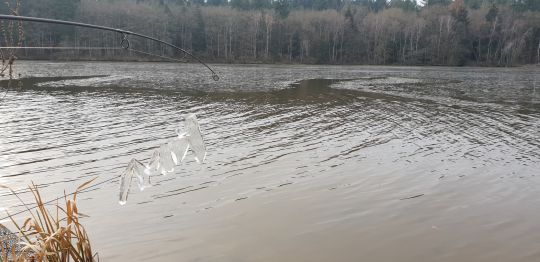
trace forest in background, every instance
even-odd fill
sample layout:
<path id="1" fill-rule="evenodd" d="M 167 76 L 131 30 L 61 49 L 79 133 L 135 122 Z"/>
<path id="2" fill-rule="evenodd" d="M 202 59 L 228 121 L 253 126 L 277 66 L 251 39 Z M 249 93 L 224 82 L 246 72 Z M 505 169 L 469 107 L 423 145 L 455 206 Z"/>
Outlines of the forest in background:
<path id="1" fill-rule="evenodd" d="M 540 59 L 540 0 L 429 0 L 418 6 L 414 0 L 261 0 L 98 0 L 23 0 L 20 15 L 76 21 L 124 29 L 152 36 L 174 44 L 191 52 L 207 61 L 226 63 L 277 63 L 390 65 L 509 66 L 538 63 Z M 17 57 L 28 59 L 44 59 L 133 60 L 145 58 L 120 49 L 121 34 L 96 30 L 25 22 L 24 46 L 49 46 L 78 47 L 80 50 L 20 50 Z M 150 41 L 129 37 L 132 47 L 142 51 L 164 56 L 183 57 L 173 50 Z M 8 15 L 9 9 L 2 5 L 0 12 Z M 112 47 L 101 50 L 87 47 Z"/>

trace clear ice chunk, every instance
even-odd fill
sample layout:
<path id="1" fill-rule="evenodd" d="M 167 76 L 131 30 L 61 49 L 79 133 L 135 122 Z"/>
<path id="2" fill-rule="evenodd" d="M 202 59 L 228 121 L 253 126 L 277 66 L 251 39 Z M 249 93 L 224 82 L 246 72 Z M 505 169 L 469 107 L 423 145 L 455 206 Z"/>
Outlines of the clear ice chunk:
<path id="1" fill-rule="evenodd" d="M 174 162 L 172 155 L 172 151 L 168 143 L 166 144 L 162 144 L 158 150 L 159 152 L 160 158 L 159 160 L 160 166 L 159 170 L 161 174 L 165 175 L 168 173 L 174 172 L 175 163 Z"/>
<path id="2" fill-rule="evenodd" d="M 149 176 L 152 176 L 160 173 L 160 165 L 161 167 L 160 160 L 160 152 L 159 150 L 155 150 L 152 155 L 147 165 L 146 164 L 145 174 Z"/>
<path id="3" fill-rule="evenodd" d="M 137 179 L 137 183 L 141 191 L 145 189 L 146 184 L 145 183 L 145 166 L 141 163 L 135 159 L 132 159 L 129 163 L 126 169 L 122 174 L 120 180 L 120 187 L 119 204 L 124 205 L 127 201 L 132 181 L 133 181 L 134 177 Z"/>
<path id="4" fill-rule="evenodd" d="M 186 136 L 182 134 L 181 134 L 176 138 L 175 138 L 168 142 L 169 148 L 171 149 L 173 161 L 176 165 L 179 165 L 184 159 L 189 149 L 189 144 L 188 140 Z"/>
<path id="5" fill-rule="evenodd" d="M 198 122 L 195 114 L 190 114 L 185 117 L 185 124 L 187 131 L 187 138 L 190 146 L 195 155 L 195 160 L 199 163 L 203 163 L 206 157 L 206 149 L 203 137 L 202 136 Z"/>
<path id="6" fill-rule="evenodd" d="M 206 154 L 206 149 L 205 145 L 196 116 L 192 114 L 185 116 L 185 123 L 186 133 L 180 133 L 180 129 L 177 129 L 178 137 L 172 139 L 167 142 L 154 151 L 147 165 L 144 165 L 135 159 L 131 160 L 126 169 L 121 175 L 119 204 L 123 205 L 126 204 L 133 178 L 136 178 L 138 186 L 141 191 L 145 189 L 145 187 L 150 186 L 150 177 L 159 174 L 165 175 L 174 172 L 175 166 L 181 164 L 190 148 L 195 156 L 195 160 L 199 163 L 205 162 Z"/>
<path id="7" fill-rule="evenodd" d="M 150 176 L 159 174 L 166 175 L 174 171 L 175 163 L 173 158 L 171 149 L 168 143 L 167 144 L 163 144 L 156 150 L 154 152 L 149 162 L 146 166 L 145 173 Z"/>

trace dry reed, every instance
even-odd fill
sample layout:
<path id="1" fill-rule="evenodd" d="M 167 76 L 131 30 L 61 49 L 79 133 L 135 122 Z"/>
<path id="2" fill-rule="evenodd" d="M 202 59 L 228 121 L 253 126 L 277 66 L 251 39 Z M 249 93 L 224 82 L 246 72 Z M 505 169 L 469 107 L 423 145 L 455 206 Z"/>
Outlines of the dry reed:
<path id="1" fill-rule="evenodd" d="M 47 202 L 44 201 L 36 185 L 32 183 L 29 188 L 34 198 L 35 206 L 31 207 L 24 202 L 12 189 L 0 185 L 0 187 L 8 188 L 19 200 L 28 211 L 28 216 L 22 224 L 16 222 L 14 218 L 10 216 L 12 222 L 19 232 L 19 237 L 16 246 L 6 247 L 7 241 L 0 241 L 0 262 L 11 261 L 17 262 L 30 261 L 34 261 L 38 262 L 45 261 L 58 262 L 71 261 L 80 262 L 97 261 L 97 255 L 92 253 L 91 243 L 87 233 L 84 227 L 80 222 L 81 214 L 78 209 L 77 204 L 77 195 L 80 191 L 85 189 L 94 180 L 91 180 L 78 187 L 76 191 L 71 195 L 64 195 L 62 206 L 57 199 L 53 207 L 53 213 L 46 206 Z"/>

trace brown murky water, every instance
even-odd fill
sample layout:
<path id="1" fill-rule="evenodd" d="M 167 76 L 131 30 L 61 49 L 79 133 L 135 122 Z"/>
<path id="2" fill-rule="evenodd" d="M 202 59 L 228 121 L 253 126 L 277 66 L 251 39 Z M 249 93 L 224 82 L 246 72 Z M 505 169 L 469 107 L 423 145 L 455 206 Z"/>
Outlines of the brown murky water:
<path id="1" fill-rule="evenodd" d="M 99 176 L 96 187 L 82 195 L 81 207 L 90 217 L 85 220 L 102 261 L 488 261 L 539 261 L 540 254 L 540 67 L 506 69 L 423 67 L 290 66 L 215 66 L 223 80 L 215 83 L 201 66 L 158 63 L 63 63 L 25 62 L 19 65 L 25 80 L 23 90 L 8 93 L 0 105 L 0 183 L 19 189 L 26 198 L 24 188 L 31 180 L 43 186 L 43 193 L 52 200 L 92 177 Z M 175 129 L 184 113 L 197 113 L 209 150 L 206 164 L 200 167 L 190 158 L 177 174 L 156 179 L 154 186 L 142 192 L 133 192 L 126 207 L 117 204 L 118 177 L 131 158 L 147 159 L 155 147 L 175 135 Z M 0 191 L 0 210 L 20 211 L 17 200 L 5 191 Z"/>

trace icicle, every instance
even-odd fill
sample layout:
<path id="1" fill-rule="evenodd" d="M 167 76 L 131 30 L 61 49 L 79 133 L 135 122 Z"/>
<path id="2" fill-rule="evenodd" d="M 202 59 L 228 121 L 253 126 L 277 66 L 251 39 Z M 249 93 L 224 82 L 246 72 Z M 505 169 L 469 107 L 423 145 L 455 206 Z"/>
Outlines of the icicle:
<path id="1" fill-rule="evenodd" d="M 127 168 L 121 176 L 120 183 L 120 187 L 119 204 L 124 205 L 127 201 L 128 196 L 133 178 L 136 176 L 138 185 L 140 190 L 144 190 L 145 186 L 144 175 L 144 169 L 145 169 L 144 165 L 135 159 L 132 159 L 129 163 Z"/>
<path id="2" fill-rule="evenodd" d="M 196 116 L 194 114 L 190 114 L 185 117 L 185 124 L 187 131 L 188 136 L 187 137 L 189 144 L 195 155 L 195 160 L 199 163 L 203 163 L 206 157 L 206 149 L 205 145 Z"/>
<path id="3" fill-rule="evenodd" d="M 165 175 L 169 173 L 174 172 L 175 163 L 172 157 L 172 149 L 168 144 L 162 144 L 158 150 L 159 150 L 160 159 L 159 160 L 160 166 L 159 170 L 162 175 Z"/>
<path id="4" fill-rule="evenodd" d="M 176 166 L 181 164 L 190 148 L 191 148 L 195 156 L 195 160 L 199 163 L 204 162 L 206 155 L 206 149 L 205 145 L 196 116 L 193 114 L 185 116 L 185 126 L 188 132 L 181 133 L 179 129 L 177 131 L 178 137 L 172 139 L 167 142 L 154 151 L 147 165 L 145 165 L 134 159 L 131 160 L 121 177 L 120 190 L 120 198 L 119 202 L 122 206 L 126 203 L 132 181 L 135 175 L 140 191 L 144 190 L 145 187 L 150 185 L 150 177 L 159 174 L 165 175 L 174 172 Z"/>

